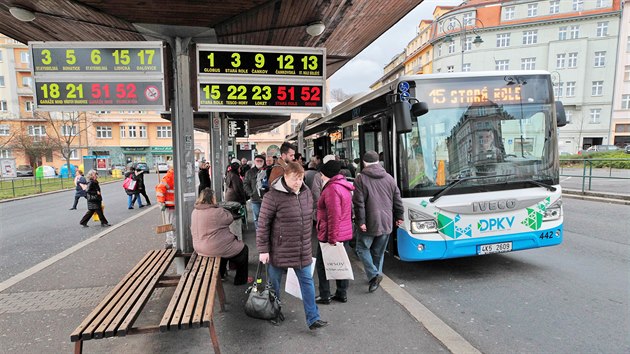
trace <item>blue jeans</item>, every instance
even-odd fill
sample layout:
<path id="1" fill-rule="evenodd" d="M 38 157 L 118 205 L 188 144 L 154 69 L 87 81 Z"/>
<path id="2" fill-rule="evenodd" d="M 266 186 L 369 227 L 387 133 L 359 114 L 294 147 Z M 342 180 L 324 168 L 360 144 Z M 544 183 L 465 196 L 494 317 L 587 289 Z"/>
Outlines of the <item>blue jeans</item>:
<path id="1" fill-rule="evenodd" d="M 128 208 L 134 207 L 133 206 L 134 201 L 138 201 L 137 202 L 138 207 L 142 206 L 142 202 L 140 197 L 136 194 L 131 194 L 133 195 L 128 195 Z"/>
<path id="2" fill-rule="evenodd" d="M 318 308 L 315 302 L 315 291 L 314 282 L 311 273 L 311 268 L 313 264 L 302 268 L 293 268 L 298 279 L 301 291 L 306 318 L 307 327 L 320 319 L 320 316 Z M 280 297 L 281 283 L 283 274 L 287 273 L 287 268 L 274 267 L 270 262 L 267 265 L 269 279 L 279 299 Z"/>
<path id="3" fill-rule="evenodd" d="M 255 225 L 255 229 L 257 229 L 258 224 L 257 226 L 258 217 L 260 212 L 261 204 L 263 202 L 259 202 L 251 201 L 251 205 L 252 209 L 254 223 Z"/>
<path id="4" fill-rule="evenodd" d="M 382 269 L 384 254 L 388 241 L 389 235 L 374 236 L 368 235 L 358 230 L 356 244 L 356 253 L 363 263 L 367 278 L 370 280 L 382 273 Z"/>

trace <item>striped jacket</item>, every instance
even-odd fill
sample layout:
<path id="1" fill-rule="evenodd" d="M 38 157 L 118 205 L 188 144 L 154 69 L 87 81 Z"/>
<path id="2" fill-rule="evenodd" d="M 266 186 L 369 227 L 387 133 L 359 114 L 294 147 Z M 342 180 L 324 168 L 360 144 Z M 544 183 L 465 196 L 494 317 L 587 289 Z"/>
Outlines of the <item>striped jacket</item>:
<path id="1" fill-rule="evenodd" d="M 162 179 L 160 183 L 156 187 L 156 194 L 158 203 L 164 203 L 167 208 L 175 208 L 174 181 L 174 170 L 171 168 Z"/>

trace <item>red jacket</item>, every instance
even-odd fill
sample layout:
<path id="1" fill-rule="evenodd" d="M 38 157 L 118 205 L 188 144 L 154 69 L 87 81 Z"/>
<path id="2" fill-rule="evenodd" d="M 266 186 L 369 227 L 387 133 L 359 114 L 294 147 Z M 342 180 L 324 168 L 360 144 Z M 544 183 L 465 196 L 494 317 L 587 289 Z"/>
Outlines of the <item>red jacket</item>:
<path id="1" fill-rule="evenodd" d="M 339 174 L 332 177 L 324 186 L 317 204 L 317 235 L 319 241 L 333 244 L 351 240 L 353 235 L 352 218 L 352 192 L 354 188 L 343 176 Z"/>
<path id="2" fill-rule="evenodd" d="M 156 194 L 158 203 L 164 203 L 167 208 L 175 208 L 174 181 L 174 170 L 171 168 L 162 179 L 160 183 L 156 187 Z"/>

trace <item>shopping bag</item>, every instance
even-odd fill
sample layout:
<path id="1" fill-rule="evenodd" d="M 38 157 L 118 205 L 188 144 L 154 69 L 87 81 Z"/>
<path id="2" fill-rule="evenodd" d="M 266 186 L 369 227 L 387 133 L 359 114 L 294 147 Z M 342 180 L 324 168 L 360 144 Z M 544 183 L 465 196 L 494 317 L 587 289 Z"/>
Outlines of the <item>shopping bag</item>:
<path id="1" fill-rule="evenodd" d="M 92 217 L 93 221 L 98 222 L 100 221 L 100 219 L 97 213 L 94 213 Z M 101 210 L 104 210 L 105 206 L 104 203 L 101 203 Z"/>
<path id="2" fill-rule="evenodd" d="M 133 183 L 133 179 L 131 177 L 127 177 L 123 182 L 123 188 L 126 189 L 130 189 L 129 187 L 131 183 L 132 181 Z"/>
<path id="3" fill-rule="evenodd" d="M 128 188 L 126 189 L 131 190 L 135 190 L 136 188 L 137 181 L 135 180 L 131 180 L 129 184 L 128 183 Z"/>
<path id="4" fill-rule="evenodd" d="M 248 316 L 259 319 L 270 320 L 284 320 L 284 317 L 281 312 L 280 303 L 273 288 L 269 282 L 267 274 L 263 281 L 262 274 L 262 268 L 264 268 L 266 273 L 267 266 L 260 262 L 259 262 L 255 280 L 253 284 L 247 289 L 248 298 L 245 304 L 245 312 Z"/>
<path id="5" fill-rule="evenodd" d="M 301 300 L 302 298 L 301 291 L 298 278 L 293 268 L 289 268 L 287 272 L 287 277 L 285 285 L 285 292 Z M 312 258 L 312 263 L 310 266 L 310 270 L 311 276 L 313 275 L 315 266 L 316 258 Z"/>
<path id="6" fill-rule="evenodd" d="M 338 242 L 335 246 L 328 243 L 324 243 L 320 242 L 320 246 L 322 253 L 322 258 L 324 265 L 327 279 L 330 280 L 346 280 L 344 279 L 354 280 L 352 268 L 346 251 L 343 243 Z"/>

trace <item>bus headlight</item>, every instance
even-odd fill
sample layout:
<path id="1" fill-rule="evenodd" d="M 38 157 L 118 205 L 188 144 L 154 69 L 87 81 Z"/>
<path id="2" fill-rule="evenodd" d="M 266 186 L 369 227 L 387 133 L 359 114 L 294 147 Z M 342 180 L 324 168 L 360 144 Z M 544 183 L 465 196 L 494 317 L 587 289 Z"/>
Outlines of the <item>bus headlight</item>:
<path id="1" fill-rule="evenodd" d="M 561 216 L 562 204 L 561 200 L 559 200 L 546 209 L 544 213 L 543 220 L 544 221 L 550 221 L 559 219 Z"/>
<path id="2" fill-rule="evenodd" d="M 416 234 L 429 233 L 433 233 L 437 232 L 437 224 L 434 218 L 424 213 L 411 209 L 409 209 L 410 228 L 412 233 Z"/>

